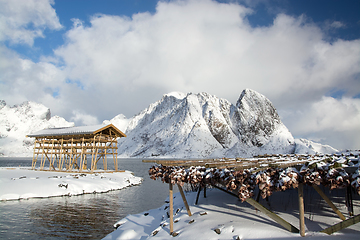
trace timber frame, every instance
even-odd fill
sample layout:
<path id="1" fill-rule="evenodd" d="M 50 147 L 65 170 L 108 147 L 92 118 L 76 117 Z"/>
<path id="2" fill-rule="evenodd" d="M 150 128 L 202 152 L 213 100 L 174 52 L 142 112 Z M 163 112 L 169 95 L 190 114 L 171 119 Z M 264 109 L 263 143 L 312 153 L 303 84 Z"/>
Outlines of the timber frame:
<path id="1" fill-rule="evenodd" d="M 153 159 L 142 160 L 145 162 L 152 162 L 158 164 L 153 166 L 149 169 L 150 178 L 154 180 L 160 179 L 165 183 L 169 184 L 169 211 L 170 235 L 175 236 L 179 233 L 174 231 L 173 192 L 173 185 L 177 184 L 189 216 L 191 216 L 191 212 L 186 199 L 182 192 L 182 185 L 189 184 L 194 187 L 198 187 L 198 191 L 195 202 L 197 206 L 201 190 L 204 190 L 204 198 L 206 198 L 206 187 L 212 187 L 218 189 L 246 202 L 269 217 L 291 233 L 299 233 L 302 237 L 306 236 L 305 212 L 304 193 L 303 189 L 305 184 L 314 188 L 321 197 L 332 209 L 342 221 L 334 225 L 328 227 L 320 232 L 330 235 L 360 222 L 360 213 L 354 216 L 354 212 L 352 200 L 352 194 L 353 188 L 360 195 L 360 172 L 359 168 L 356 164 L 360 163 L 359 150 L 355 150 L 354 153 L 345 154 L 309 155 L 295 155 L 289 154 L 285 156 L 274 155 L 274 156 L 269 155 L 257 156 L 249 159 L 241 158 L 232 159 L 228 158 L 216 159 L 179 160 Z M 268 186 L 274 186 L 281 181 L 275 179 L 282 174 L 269 174 L 273 171 L 279 173 L 285 170 L 287 172 L 286 176 L 295 179 L 295 184 L 281 187 L 276 191 L 284 191 L 291 188 L 297 188 L 298 192 L 299 214 L 299 229 L 278 215 L 259 203 L 259 197 L 264 193 L 261 189 L 266 189 L 263 184 L 271 181 L 274 183 Z M 348 210 L 350 218 L 347 219 L 331 201 L 329 197 L 320 189 L 318 185 L 322 185 L 330 188 L 330 190 L 345 188 L 346 192 L 345 200 Z M 312 178 L 306 178 L 307 172 L 316 173 L 318 162 L 324 175 Z M 256 185 L 259 191 L 255 200 L 249 192 L 254 190 Z M 270 191 L 266 190 L 266 194 L 263 198 L 270 196 L 274 190 Z M 336 159 L 341 160 L 346 157 L 346 163 L 340 164 Z M 262 174 L 269 173 L 268 178 L 262 178 Z M 337 172 L 343 174 L 339 175 L 331 175 Z M 337 176 L 341 176 L 341 183 L 337 182 L 340 178 Z M 321 179 L 319 182 L 312 180 Z M 274 176 L 273 180 L 271 180 L 270 176 Z M 259 176 L 258 181 L 254 180 Z M 292 175 L 291 171 L 296 174 Z"/>
<path id="2" fill-rule="evenodd" d="M 117 154 L 117 138 L 124 137 L 127 136 L 112 124 L 106 125 L 89 126 L 77 127 L 59 128 L 45 129 L 27 136 L 28 137 L 35 137 L 32 165 L 32 169 L 35 169 L 38 159 L 40 159 L 40 170 L 44 170 L 45 162 L 49 161 L 49 170 L 56 171 L 77 171 L 81 172 L 84 170 L 92 172 L 97 169 L 97 164 L 102 158 L 103 162 L 104 170 L 107 170 L 107 155 L 112 155 L 115 171 L 118 171 Z"/>

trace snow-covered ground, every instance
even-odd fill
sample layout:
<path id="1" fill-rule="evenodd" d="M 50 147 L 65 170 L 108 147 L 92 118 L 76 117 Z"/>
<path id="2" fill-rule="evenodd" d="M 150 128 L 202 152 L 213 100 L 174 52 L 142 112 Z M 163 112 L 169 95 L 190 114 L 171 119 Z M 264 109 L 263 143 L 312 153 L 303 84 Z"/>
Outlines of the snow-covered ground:
<path id="1" fill-rule="evenodd" d="M 75 173 L 43 171 L 36 171 L 29 168 L 22 168 L 18 167 L 14 168 L 2 167 L 0 170 L 0 200 L 14 200 L 34 198 L 77 195 L 89 193 L 101 193 L 124 188 L 133 185 L 141 184 L 142 178 L 134 176 L 130 171 L 121 172 L 93 173 L 95 174 Z"/>
<path id="2" fill-rule="evenodd" d="M 186 197 L 189 204 L 193 216 L 188 216 L 181 197 L 179 193 L 174 195 L 174 230 L 178 235 L 174 238 L 181 239 L 288 239 L 301 238 L 300 234 L 296 233 L 291 233 L 262 213 L 256 210 L 245 202 L 243 203 L 238 199 L 228 194 L 216 189 L 208 189 L 206 198 L 203 197 L 203 192 L 201 192 L 198 205 L 195 205 L 196 196 L 196 192 L 190 192 L 186 193 Z M 134 215 L 130 215 L 116 223 L 114 226 L 119 226 L 116 230 L 104 238 L 105 240 L 122 239 L 171 239 L 169 232 L 170 227 L 168 213 L 170 204 L 166 203 L 162 207 Z M 305 211 L 306 239 L 359 239 L 360 233 L 360 223 L 354 225 L 331 235 L 318 232 L 323 229 L 341 221 L 340 219 L 316 193 L 312 188 L 306 187 L 304 191 L 305 197 Z M 284 192 L 277 192 L 270 197 L 268 202 L 263 199 L 259 202 L 299 229 L 298 209 L 297 190 L 292 189 Z M 337 196 L 332 199 L 341 212 L 348 218 L 349 217 L 344 202 L 340 202 L 345 198 L 341 191 L 337 190 L 332 192 L 343 196 L 343 198 Z M 360 202 L 358 196 L 354 203 L 354 208 L 355 214 L 359 214 Z M 168 187 L 165 183 L 163 187 Z"/>
<path id="3" fill-rule="evenodd" d="M 287 239 L 300 238 L 300 234 L 289 232 L 268 217 L 245 202 L 243 203 L 237 198 L 216 189 L 208 189 L 206 199 L 201 191 L 198 205 L 195 206 L 196 192 L 187 192 L 186 196 L 193 216 L 188 216 L 181 197 L 178 193 L 174 195 L 174 231 L 178 234 L 175 238 L 182 239 Z M 142 179 L 134 176 L 130 171 L 121 172 L 86 174 L 43 171 L 35 171 L 28 168 L 17 168 L 2 167 L 0 171 L 0 200 L 12 200 L 39 197 L 48 197 L 110 191 L 141 183 Z M 118 228 L 103 239 L 167 239 L 172 238 L 169 234 L 169 204 L 165 203 L 162 207 L 137 214 L 129 215 L 115 224 Z M 312 188 L 306 187 L 304 192 L 305 196 L 305 211 L 306 239 L 359 239 L 360 233 L 360 222 L 330 236 L 318 231 L 342 221 L 317 194 Z M 299 225 L 297 191 L 293 189 L 282 192 L 278 192 L 269 197 L 269 202 L 261 199 L 261 203 L 297 228 Z M 347 218 L 349 217 L 344 201 L 345 195 L 344 190 L 332 190 L 331 195 L 332 201 Z M 354 215 L 359 214 L 360 208 L 360 196 L 354 196 Z"/>

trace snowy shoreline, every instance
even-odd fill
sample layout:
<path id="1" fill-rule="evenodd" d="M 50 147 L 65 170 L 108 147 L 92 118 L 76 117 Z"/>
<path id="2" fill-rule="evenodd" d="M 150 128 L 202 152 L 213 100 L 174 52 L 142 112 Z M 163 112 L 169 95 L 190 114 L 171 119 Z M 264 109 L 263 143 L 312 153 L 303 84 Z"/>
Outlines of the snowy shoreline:
<path id="1" fill-rule="evenodd" d="M 289 232 L 260 211 L 255 210 L 252 206 L 228 194 L 216 189 L 208 189 L 206 199 L 201 192 L 198 206 L 195 204 L 196 192 L 185 192 L 193 216 L 188 216 L 183 202 L 178 192 L 174 196 L 174 230 L 178 239 L 288 239 L 301 238 L 300 234 Z M 34 198 L 43 198 L 61 196 L 71 196 L 84 194 L 103 193 L 142 183 L 143 178 L 134 176 L 131 171 L 119 172 L 97 172 L 93 174 L 73 172 L 35 171 L 28 167 L 0 167 L 0 201 L 20 200 Z M 127 216 L 114 224 L 117 229 L 103 239 L 165 239 L 172 238 L 169 234 L 169 198 L 162 207 Z M 319 232 L 322 230 L 341 221 L 339 218 L 312 188 L 308 187 L 305 191 L 305 213 L 306 239 L 358 239 L 360 232 L 360 222 L 331 235 Z M 268 201 L 261 199 L 261 203 L 294 226 L 299 226 L 298 212 L 297 189 L 290 189 L 283 192 L 277 192 L 270 196 Z M 345 216 L 349 218 L 344 201 L 344 188 L 331 191 L 327 188 L 322 189 Z M 354 215 L 360 214 L 360 195 L 355 195 L 354 200 Z M 168 188 L 168 184 L 163 184 L 163 188 Z"/>
<path id="2" fill-rule="evenodd" d="M 115 190 L 119 190 L 126 187 L 141 184 L 142 178 L 134 176 L 131 171 L 117 172 L 96 172 L 91 174 L 68 172 L 40 171 L 35 171 L 28 167 L 0 167 L 0 185 L 2 186 L 0 189 L 0 201 L 19 200 L 33 198 L 43 198 L 65 196 L 70 196 L 94 193 L 104 193 Z"/>
<path id="3" fill-rule="evenodd" d="M 189 204 L 193 216 L 188 216 L 185 206 L 179 193 L 174 195 L 174 232 L 177 234 L 176 239 L 290 239 L 301 238 L 300 233 L 292 233 L 288 231 L 261 212 L 256 210 L 248 204 L 228 194 L 216 189 L 208 189 L 206 199 L 201 192 L 200 197 L 199 204 L 195 206 L 196 192 L 186 192 L 186 197 Z M 113 224 L 117 229 L 105 237 L 104 240 L 127 239 L 167 239 L 171 238 L 170 233 L 169 217 L 168 213 L 169 209 L 169 198 L 162 207 L 137 214 L 130 215 Z M 305 209 L 306 215 L 305 221 L 306 227 L 306 239 L 358 239 L 360 232 L 360 222 L 331 235 L 319 232 L 323 229 L 341 221 L 335 213 L 319 197 L 315 195 L 312 188 L 307 187 L 304 193 L 308 204 Z M 270 197 L 268 202 L 263 199 L 259 201 L 280 216 L 295 226 L 299 226 L 298 212 L 297 191 L 293 189 L 283 192 L 279 192 Z M 338 196 L 334 196 L 333 200 L 342 212 L 346 212 L 345 205 L 339 202 Z M 359 214 L 360 198 L 358 197 L 354 200 L 355 214 Z M 333 193 L 339 193 L 339 191 L 333 191 Z"/>

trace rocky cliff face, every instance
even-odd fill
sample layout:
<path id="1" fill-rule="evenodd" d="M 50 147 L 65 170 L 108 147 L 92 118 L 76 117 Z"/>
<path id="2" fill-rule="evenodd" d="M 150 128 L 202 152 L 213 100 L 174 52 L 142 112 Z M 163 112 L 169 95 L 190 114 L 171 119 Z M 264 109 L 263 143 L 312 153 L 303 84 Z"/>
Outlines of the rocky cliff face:
<path id="1" fill-rule="evenodd" d="M 25 102 L 19 105 L 12 106 L 8 106 L 5 101 L 1 100 L 0 103 L 0 156 L 32 156 L 34 139 L 27 138 L 26 135 L 45 128 L 56 127 L 65 127 L 75 125 L 71 122 L 68 122 L 63 118 L 57 116 L 51 117 L 50 109 L 41 104 L 33 102 Z"/>
<path id="2" fill-rule="evenodd" d="M 228 100 L 218 98 L 206 93 L 193 94 L 173 93 L 165 95 L 161 100 L 151 105 L 131 120 L 126 131 L 128 138 L 119 140 L 119 152 L 122 156 L 135 157 L 149 157 L 153 156 L 172 157 L 236 157 L 264 153 L 287 153 L 294 152 L 295 148 L 294 138 L 281 121 L 274 107 L 266 97 L 254 91 L 247 89 L 242 92 L 236 105 L 231 104 Z"/>

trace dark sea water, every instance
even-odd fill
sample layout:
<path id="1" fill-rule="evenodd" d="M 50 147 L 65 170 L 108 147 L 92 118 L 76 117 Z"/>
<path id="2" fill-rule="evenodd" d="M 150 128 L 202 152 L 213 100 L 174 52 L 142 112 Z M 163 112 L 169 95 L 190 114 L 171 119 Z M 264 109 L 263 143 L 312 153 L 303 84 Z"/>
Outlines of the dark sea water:
<path id="1" fill-rule="evenodd" d="M 132 171 L 135 175 L 143 178 L 144 180 L 141 185 L 129 187 L 121 190 L 100 194 L 88 194 L 79 196 L 46 198 L 15 201 L 4 201 L 0 202 L 0 239 L 101 239 L 114 230 L 113 225 L 114 223 L 130 214 L 139 213 L 151 209 L 157 208 L 163 205 L 168 195 L 168 186 L 160 181 L 151 180 L 148 175 L 148 170 L 152 163 L 144 163 L 139 159 L 119 159 L 119 169 Z M 31 167 L 31 158 L 0 158 L 0 167 Z M 108 166 L 109 169 L 113 167 Z"/>

